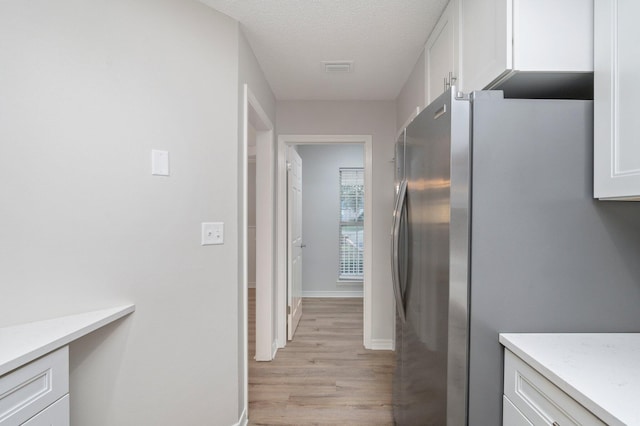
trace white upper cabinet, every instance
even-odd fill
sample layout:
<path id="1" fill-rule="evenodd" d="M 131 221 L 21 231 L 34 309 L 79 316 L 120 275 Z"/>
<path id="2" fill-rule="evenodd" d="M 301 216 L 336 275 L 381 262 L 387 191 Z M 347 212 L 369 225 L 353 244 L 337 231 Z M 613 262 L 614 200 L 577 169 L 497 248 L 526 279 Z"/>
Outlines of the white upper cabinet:
<path id="1" fill-rule="evenodd" d="M 459 20 L 460 15 L 459 10 L 460 5 L 459 0 L 451 0 L 445 9 L 439 20 L 428 39 L 425 48 L 425 71 L 426 75 L 425 90 L 425 95 L 426 105 L 428 105 L 435 99 L 452 85 L 456 85 L 456 81 L 459 75 L 458 64 L 458 52 L 459 40 L 458 36 Z"/>
<path id="2" fill-rule="evenodd" d="M 636 0 L 595 0 L 595 29 L 594 126 L 594 197 L 604 199 L 640 200 L 640 108 L 637 103 L 640 98 L 640 57 L 638 51 L 640 44 L 640 29 L 637 24 L 640 13 L 640 2 Z"/>
<path id="3" fill-rule="evenodd" d="M 460 50 L 461 72 L 459 87 L 466 92 L 509 84 L 510 79 L 523 86 L 550 86 L 550 90 L 558 90 L 558 86 L 570 83 L 576 78 L 584 85 L 590 86 L 593 67 L 593 0 L 461 0 Z"/>
<path id="4" fill-rule="evenodd" d="M 461 20 L 462 26 L 461 38 L 462 74 L 459 84 L 462 90 L 468 92 L 485 88 L 493 81 L 504 74 L 506 70 L 512 68 L 511 30 L 512 22 L 511 16 L 512 2 L 504 0 L 462 0 Z"/>

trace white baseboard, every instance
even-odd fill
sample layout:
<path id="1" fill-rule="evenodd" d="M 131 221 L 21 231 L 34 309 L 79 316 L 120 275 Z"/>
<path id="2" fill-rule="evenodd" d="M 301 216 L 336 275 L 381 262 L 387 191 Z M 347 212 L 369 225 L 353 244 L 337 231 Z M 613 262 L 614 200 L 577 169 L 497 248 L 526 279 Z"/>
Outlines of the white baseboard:
<path id="1" fill-rule="evenodd" d="M 244 409 L 240 418 L 238 422 L 231 426 L 247 426 L 248 424 L 247 412 L 246 409 Z"/>
<path id="2" fill-rule="evenodd" d="M 302 297 L 313 298 L 363 298 L 364 296 L 363 291 L 302 291 Z"/>
<path id="3" fill-rule="evenodd" d="M 371 345 L 369 349 L 374 350 L 394 350 L 394 345 L 395 347 L 394 341 L 391 339 L 372 339 L 371 341 Z"/>
<path id="4" fill-rule="evenodd" d="M 275 339 L 272 343 L 272 360 L 275 359 L 276 354 L 278 349 L 277 341 Z"/>

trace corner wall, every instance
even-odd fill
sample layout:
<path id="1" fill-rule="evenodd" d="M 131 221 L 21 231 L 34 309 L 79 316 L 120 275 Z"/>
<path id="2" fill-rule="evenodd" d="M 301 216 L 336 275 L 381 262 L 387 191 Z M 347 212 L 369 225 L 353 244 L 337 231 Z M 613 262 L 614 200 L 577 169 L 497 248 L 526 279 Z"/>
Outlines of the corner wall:
<path id="1" fill-rule="evenodd" d="M 132 302 L 138 307 L 133 315 L 71 344 L 71 424 L 98 426 L 235 424 L 242 405 L 239 396 L 238 246 L 238 127 L 238 23 L 200 3 L 181 0 L 32 0 L 7 0 L 0 2 L 0 184 L 0 325 L 42 319 Z M 225 221 L 225 245 L 201 247 L 200 222 Z M 171 177 L 157 177 L 150 174 L 150 149 L 169 150 Z"/>
<path id="2" fill-rule="evenodd" d="M 417 114 L 417 110 L 422 111 L 426 106 L 426 86 L 425 53 L 424 49 L 416 62 L 412 71 L 400 92 L 396 100 L 396 130 L 400 132 Z"/>
<path id="3" fill-rule="evenodd" d="M 238 264 L 237 297 L 238 305 L 237 320 L 240 325 L 238 336 L 238 363 L 240 367 L 237 372 L 238 392 L 238 398 L 240 402 L 238 408 L 238 418 L 248 415 L 248 390 L 245 385 L 248 365 L 247 350 L 248 331 L 246 323 L 247 313 L 247 294 L 245 290 L 245 284 L 248 280 L 244 269 L 248 262 L 248 247 L 244 246 L 249 221 L 248 212 L 248 199 L 243 195 L 244 188 L 248 186 L 248 171 L 245 167 L 247 156 L 247 152 L 244 145 L 245 131 L 244 103 L 245 101 L 244 86 L 247 85 L 274 126 L 276 121 L 276 104 L 275 97 L 253 52 L 246 38 L 238 25 L 237 29 L 238 43 L 238 100 L 237 165 L 238 169 L 237 180 L 237 194 L 239 227 L 238 242 Z M 254 133 L 246 137 L 256 137 Z M 231 175 L 228 180 L 232 179 Z"/>

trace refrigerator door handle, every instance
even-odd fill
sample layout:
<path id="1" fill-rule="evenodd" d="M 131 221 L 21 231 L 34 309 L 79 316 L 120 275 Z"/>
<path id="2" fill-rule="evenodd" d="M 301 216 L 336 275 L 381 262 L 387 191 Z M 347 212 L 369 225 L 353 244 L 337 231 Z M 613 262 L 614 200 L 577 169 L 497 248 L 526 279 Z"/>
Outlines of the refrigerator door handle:
<path id="1" fill-rule="evenodd" d="M 403 322 L 406 322 L 406 317 L 403 297 L 403 293 L 401 289 L 401 278 L 400 273 L 401 259 L 399 259 L 400 231 L 401 220 L 403 209 L 405 208 L 407 191 L 407 181 L 406 179 L 401 182 L 400 187 L 396 201 L 393 216 L 393 220 L 391 244 L 391 255 L 392 279 L 396 305 L 400 317 Z"/>

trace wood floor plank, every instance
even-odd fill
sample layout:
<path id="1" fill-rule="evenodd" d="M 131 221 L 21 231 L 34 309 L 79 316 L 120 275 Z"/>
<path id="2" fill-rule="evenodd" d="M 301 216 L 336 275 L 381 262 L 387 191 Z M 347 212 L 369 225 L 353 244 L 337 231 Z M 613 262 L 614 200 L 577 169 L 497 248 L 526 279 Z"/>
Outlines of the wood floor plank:
<path id="1" fill-rule="evenodd" d="M 378 426 L 393 425 L 391 399 L 394 358 L 392 351 L 370 351 L 363 348 L 362 299 L 350 298 L 341 299 L 327 298 L 303 299 L 303 315 L 293 340 L 277 353 L 276 359 L 271 362 L 256 362 L 253 358 L 255 350 L 255 289 L 249 289 L 249 348 L 250 352 L 249 371 L 249 425 L 373 425 Z"/>

